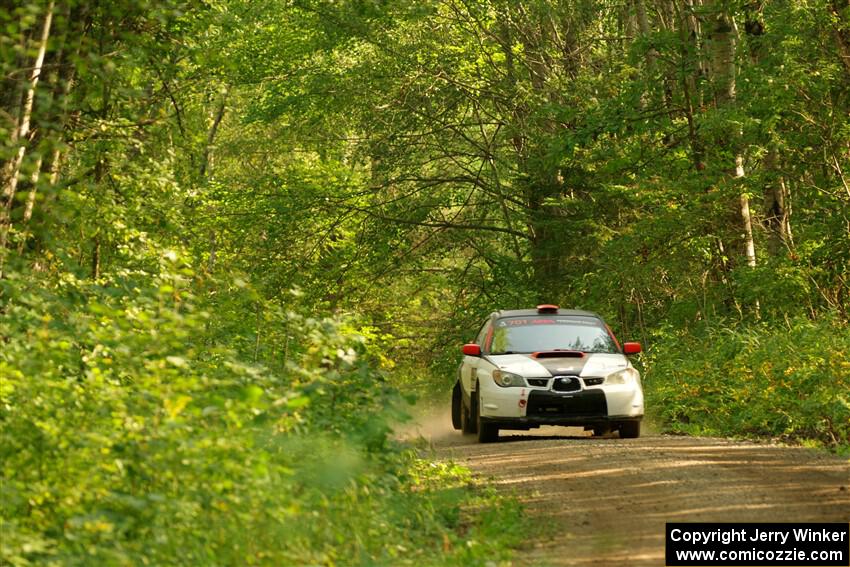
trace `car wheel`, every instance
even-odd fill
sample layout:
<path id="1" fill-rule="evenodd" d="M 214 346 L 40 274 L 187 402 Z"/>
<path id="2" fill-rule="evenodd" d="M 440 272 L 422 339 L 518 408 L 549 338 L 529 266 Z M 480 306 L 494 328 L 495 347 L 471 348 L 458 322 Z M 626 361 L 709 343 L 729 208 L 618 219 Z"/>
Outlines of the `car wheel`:
<path id="1" fill-rule="evenodd" d="M 459 431 L 462 427 L 462 420 L 461 416 L 462 410 L 462 395 L 460 383 L 456 382 L 452 392 L 451 416 L 453 428 Z"/>
<path id="2" fill-rule="evenodd" d="M 638 438 L 640 435 L 640 421 L 631 421 L 629 422 L 625 422 L 620 424 L 619 429 L 619 433 L 621 438 Z"/>
<path id="3" fill-rule="evenodd" d="M 477 424 L 472 415 L 472 411 L 463 400 L 463 397 L 461 393 L 461 429 L 464 434 L 475 434 L 477 431 Z"/>
<path id="4" fill-rule="evenodd" d="M 592 432 L 594 437 L 600 437 L 608 434 L 612 429 L 608 426 L 594 426 Z"/>
<path id="5" fill-rule="evenodd" d="M 475 414 L 477 424 L 478 440 L 481 443 L 488 443 L 498 441 L 498 428 L 495 424 L 484 422 L 482 421 L 480 413 L 481 402 L 480 393 L 480 389 L 479 387 Z"/>

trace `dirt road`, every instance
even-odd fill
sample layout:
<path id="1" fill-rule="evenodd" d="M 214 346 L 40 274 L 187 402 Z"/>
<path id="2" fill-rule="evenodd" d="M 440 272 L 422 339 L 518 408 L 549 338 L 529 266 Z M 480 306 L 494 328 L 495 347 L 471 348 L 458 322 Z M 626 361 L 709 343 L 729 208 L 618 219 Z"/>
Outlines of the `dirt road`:
<path id="1" fill-rule="evenodd" d="M 533 539 L 518 555 L 517 565 L 664 565 L 664 530 L 666 521 L 741 522 L 850 521 L 850 464 L 848 460 L 808 449 L 767 444 L 754 444 L 721 439 L 647 435 L 638 439 L 592 438 L 578 428 L 551 427 L 531 432 L 503 432 L 499 442 L 483 445 L 432 420 L 421 428 L 420 433 L 431 440 L 440 458 L 452 459 L 489 479 L 494 485 L 519 497 L 531 519 Z"/>

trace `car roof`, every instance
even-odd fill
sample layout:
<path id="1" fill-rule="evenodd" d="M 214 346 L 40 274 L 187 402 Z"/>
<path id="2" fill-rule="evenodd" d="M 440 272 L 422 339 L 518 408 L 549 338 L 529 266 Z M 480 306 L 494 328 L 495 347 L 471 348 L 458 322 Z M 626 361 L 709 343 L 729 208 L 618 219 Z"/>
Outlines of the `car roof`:
<path id="1" fill-rule="evenodd" d="M 597 314 L 593 312 L 583 310 L 567 309 L 559 309 L 555 312 L 551 312 L 541 313 L 536 309 L 502 310 L 491 313 L 491 318 L 496 319 L 506 317 L 527 316 L 550 315 L 577 316 L 592 317 L 602 320 L 602 318 Z"/>

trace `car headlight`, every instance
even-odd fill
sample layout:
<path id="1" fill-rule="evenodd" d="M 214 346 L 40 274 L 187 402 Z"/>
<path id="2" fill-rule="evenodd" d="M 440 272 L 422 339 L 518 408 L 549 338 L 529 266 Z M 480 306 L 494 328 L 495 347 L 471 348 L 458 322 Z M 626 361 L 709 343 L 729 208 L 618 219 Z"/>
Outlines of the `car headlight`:
<path id="1" fill-rule="evenodd" d="M 522 387 L 526 386 L 525 379 L 521 376 L 516 374 L 495 369 L 492 373 L 492 376 L 496 384 L 502 387 Z"/>
<path id="2" fill-rule="evenodd" d="M 635 383 L 639 381 L 639 375 L 638 371 L 631 367 L 609 374 L 606 378 L 605 383 L 613 385 L 623 385 Z"/>

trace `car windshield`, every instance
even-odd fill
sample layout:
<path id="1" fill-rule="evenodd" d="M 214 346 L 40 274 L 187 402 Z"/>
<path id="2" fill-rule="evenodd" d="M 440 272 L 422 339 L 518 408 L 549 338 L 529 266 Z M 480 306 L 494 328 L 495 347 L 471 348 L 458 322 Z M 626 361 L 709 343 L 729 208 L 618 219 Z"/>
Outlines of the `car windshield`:
<path id="1" fill-rule="evenodd" d="M 600 320 L 592 317 L 554 316 L 531 316 L 502 318 L 495 323 L 490 349 L 490 354 L 530 353 L 543 351 L 568 350 L 592 353 L 619 353 L 617 345 Z"/>

